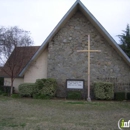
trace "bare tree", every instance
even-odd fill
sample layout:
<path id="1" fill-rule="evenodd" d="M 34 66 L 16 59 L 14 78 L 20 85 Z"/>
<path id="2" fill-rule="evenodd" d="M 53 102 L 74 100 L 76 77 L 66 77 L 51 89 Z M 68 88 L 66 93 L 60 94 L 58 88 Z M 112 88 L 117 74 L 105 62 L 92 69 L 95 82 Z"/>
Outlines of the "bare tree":
<path id="1" fill-rule="evenodd" d="M 35 52 L 31 52 L 31 49 L 27 49 L 30 47 L 26 47 L 33 44 L 33 42 L 30 37 L 28 31 L 23 31 L 25 30 L 20 29 L 17 27 L 6 28 L 2 27 L 1 29 L 0 27 L 0 63 L 5 65 L 4 66 L 2 69 L 2 70 L 11 80 L 11 90 L 10 94 L 12 95 L 13 88 L 13 84 L 14 80 L 18 75 L 18 74 L 22 68 L 26 65 L 26 63 L 29 59 L 31 55 L 30 54 Z"/>
<path id="2" fill-rule="evenodd" d="M 33 44 L 33 42 L 29 34 L 31 33 L 28 31 L 26 31 L 22 29 L 19 29 L 16 25 L 15 27 L 5 28 L 6 27 L 1 27 L 0 30 L 0 56 L 1 64 L 4 64 L 7 60 L 8 59 L 12 52 L 15 48 L 16 47 L 25 46 L 29 46 Z"/>

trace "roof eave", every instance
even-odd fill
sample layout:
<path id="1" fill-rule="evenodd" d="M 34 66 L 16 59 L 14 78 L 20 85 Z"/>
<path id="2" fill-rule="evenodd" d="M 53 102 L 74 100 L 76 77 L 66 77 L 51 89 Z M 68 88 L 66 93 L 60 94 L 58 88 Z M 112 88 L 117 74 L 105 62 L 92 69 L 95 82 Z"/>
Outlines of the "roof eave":
<path id="1" fill-rule="evenodd" d="M 26 71 L 32 62 L 35 61 L 35 60 L 42 52 L 46 47 L 49 42 L 50 42 L 53 37 L 64 25 L 67 21 L 69 18 L 70 20 L 70 18 L 75 12 L 78 8 L 78 5 L 80 1 L 76 1 L 66 14 L 64 16 L 57 25 L 52 31 L 50 34 L 45 40 L 39 49 L 31 59 L 22 71 L 21 71 L 19 75 L 20 77 L 23 76 Z"/>
<path id="2" fill-rule="evenodd" d="M 79 9 L 93 24 L 98 30 L 105 38 L 110 44 L 111 45 L 115 48 L 113 49 L 116 49 L 119 54 L 126 62 L 130 67 L 130 60 L 122 50 L 117 44 L 115 41 L 105 29 L 97 20 L 91 13 L 82 3 L 80 0 L 77 0 L 69 10 L 60 21 L 50 34 L 43 43 L 39 49 L 31 59 L 29 62 L 21 72 L 19 75 L 20 77 L 23 76 L 27 69 L 30 65 L 42 52 L 46 47 L 49 42 L 50 42 L 53 37 L 64 25 L 71 16 Z"/>

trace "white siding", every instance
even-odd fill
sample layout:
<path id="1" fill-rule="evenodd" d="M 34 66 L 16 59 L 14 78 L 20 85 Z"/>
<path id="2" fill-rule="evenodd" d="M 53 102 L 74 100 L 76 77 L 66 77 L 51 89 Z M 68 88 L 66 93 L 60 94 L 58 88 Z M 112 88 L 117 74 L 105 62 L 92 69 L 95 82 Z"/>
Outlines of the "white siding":
<path id="1" fill-rule="evenodd" d="M 48 53 L 47 49 L 45 50 L 44 50 L 42 54 L 38 57 L 36 61 L 31 64 L 33 65 L 30 65 L 30 66 L 26 72 L 25 71 L 24 78 L 24 83 L 33 83 L 37 80 L 35 79 L 47 78 L 47 59 Z"/>
<path id="2" fill-rule="evenodd" d="M 23 78 L 15 78 L 14 82 L 13 83 L 14 89 L 15 87 L 15 91 L 17 94 L 18 90 L 18 86 L 23 83 Z M 7 86 L 11 86 L 11 79 L 9 78 L 4 78 L 4 85 Z"/>

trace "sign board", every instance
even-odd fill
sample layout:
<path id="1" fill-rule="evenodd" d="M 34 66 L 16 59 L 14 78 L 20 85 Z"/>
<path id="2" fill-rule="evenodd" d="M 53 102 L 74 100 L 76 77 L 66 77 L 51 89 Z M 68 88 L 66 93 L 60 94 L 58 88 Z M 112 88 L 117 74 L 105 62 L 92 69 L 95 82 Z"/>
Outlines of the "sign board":
<path id="1" fill-rule="evenodd" d="M 69 89 L 84 89 L 84 80 L 76 79 L 67 79 L 66 82 L 66 88 Z"/>
<path id="2" fill-rule="evenodd" d="M 66 79 L 66 98 L 67 96 L 69 91 L 80 91 L 83 98 L 84 100 L 85 98 L 85 81 L 82 79 Z"/>

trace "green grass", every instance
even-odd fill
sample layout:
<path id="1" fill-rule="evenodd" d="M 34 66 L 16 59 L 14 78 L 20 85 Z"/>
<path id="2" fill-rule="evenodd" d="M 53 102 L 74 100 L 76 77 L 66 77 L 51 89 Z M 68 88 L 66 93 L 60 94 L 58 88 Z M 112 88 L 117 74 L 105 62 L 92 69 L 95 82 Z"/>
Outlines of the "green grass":
<path id="1" fill-rule="evenodd" d="M 78 101 L 70 101 L 72 102 L 69 101 L 65 103 L 72 104 L 86 104 L 86 102 Z"/>
<path id="2" fill-rule="evenodd" d="M 0 97 L 0 130 L 118 130 L 117 123 L 120 118 L 124 118 L 126 121 L 130 120 L 130 102 L 126 102 L 100 101 L 89 102 L 83 101 L 60 100 L 48 100 L 30 99 L 26 98 L 26 99 L 19 98 L 17 99 L 5 97 Z"/>

